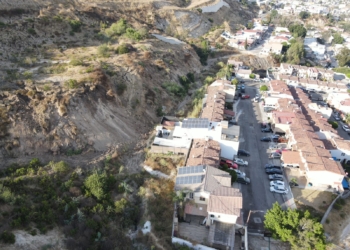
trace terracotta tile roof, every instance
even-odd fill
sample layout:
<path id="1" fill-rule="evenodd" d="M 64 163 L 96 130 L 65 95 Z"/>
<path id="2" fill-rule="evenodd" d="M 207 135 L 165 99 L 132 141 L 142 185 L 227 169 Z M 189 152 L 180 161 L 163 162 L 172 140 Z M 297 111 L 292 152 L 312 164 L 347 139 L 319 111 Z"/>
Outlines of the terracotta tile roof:
<path id="1" fill-rule="evenodd" d="M 337 174 L 345 175 L 344 169 L 341 166 L 339 162 L 337 162 L 330 158 L 324 157 L 322 157 L 323 162 L 326 170 Z"/>
<path id="2" fill-rule="evenodd" d="M 282 159 L 285 164 L 289 164 L 302 163 L 302 158 L 301 160 L 300 152 L 298 151 L 282 151 Z"/>
<path id="3" fill-rule="evenodd" d="M 308 79 L 304 78 L 299 78 L 299 82 L 303 84 L 308 84 Z"/>
<path id="4" fill-rule="evenodd" d="M 331 156 L 330 152 L 328 152 L 330 151 L 324 148 L 318 147 L 316 147 L 316 150 L 319 156 L 321 157 L 325 157 L 330 158 Z M 320 140 L 322 141 L 323 144 L 324 142 L 324 140 Z"/>
<path id="5" fill-rule="evenodd" d="M 207 205 L 205 204 L 198 204 L 192 205 L 188 203 L 186 203 L 185 206 L 185 214 L 189 214 L 194 215 L 207 217 L 208 215 L 207 209 Z"/>
<path id="6" fill-rule="evenodd" d="M 206 165 L 210 165 L 216 167 L 220 166 L 219 165 L 220 158 L 220 146 L 218 142 L 217 141 L 209 140 L 207 141 L 203 139 L 194 139 L 188 157 L 186 164 L 188 166 Z"/>
<path id="7" fill-rule="evenodd" d="M 204 185 L 204 190 L 211 193 L 213 191 L 223 186 L 227 187 L 231 187 L 231 175 L 228 173 L 219 169 L 212 167 L 208 166 L 206 171 L 206 175 Z"/>
<path id="8" fill-rule="evenodd" d="M 314 139 L 310 139 L 312 144 L 316 149 L 320 148 L 324 149 L 325 145 L 324 147 L 324 143 L 323 140 L 321 140 L 317 138 L 312 138 Z"/>
<path id="9" fill-rule="evenodd" d="M 206 105 L 203 109 L 201 114 L 201 118 L 207 118 L 211 121 L 215 121 L 218 122 L 223 120 L 224 116 L 225 102 L 225 98 L 226 94 L 221 90 L 225 88 L 224 87 L 225 81 L 223 80 L 218 80 L 217 83 L 221 83 L 223 85 L 213 86 L 209 86 L 208 89 L 208 94 L 206 100 Z"/>
<path id="10" fill-rule="evenodd" d="M 242 200 L 242 195 L 239 190 L 234 188 L 228 187 L 220 187 L 212 192 L 209 198 L 208 208 L 207 209 L 210 214 L 210 212 L 217 213 L 226 214 L 240 216 L 240 213 L 242 208 L 243 198 Z"/>
<path id="11" fill-rule="evenodd" d="M 345 140 L 334 138 L 333 139 L 333 140 L 335 143 L 337 147 L 337 148 L 350 151 L 350 142 L 349 140 Z"/>
<path id="12" fill-rule="evenodd" d="M 344 106 L 350 106 L 350 99 L 346 99 L 342 101 L 339 103 Z"/>

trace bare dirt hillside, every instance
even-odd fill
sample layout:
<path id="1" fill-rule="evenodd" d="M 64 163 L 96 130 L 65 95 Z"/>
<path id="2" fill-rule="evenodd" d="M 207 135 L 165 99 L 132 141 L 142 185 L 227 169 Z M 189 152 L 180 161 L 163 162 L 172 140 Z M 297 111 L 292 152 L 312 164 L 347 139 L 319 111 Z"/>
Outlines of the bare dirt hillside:
<path id="1" fill-rule="evenodd" d="M 149 34 L 144 34 L 144 39 L 130 39 L 133 34 L 116 36 L 112 39 L 106 35 L 110 25 L 123 18 L 129 27 L 151 33 L 167 34 L 183 39 L 200 36 L 217 26 L 233 29 L 252 17 L 255 13 L 248 9 L 242 9 L 241 5 L 235 1 L 229 1 L 216 12 L 202 13 L 197 9 L 204 6 L 215 6 L 219 1 L 118 1 L 92 0 L 87 1 L 49 0 L 16 1 L 0 0 L 0 91 L 0 166 L 38 156 L 47 161 L 52 157 L 61 158 L 67 156 L 83 154 L 86 161 L 83 165 L 103 153 L 129 145 L 134 146 L 144 138 L 158 120 L 162 109 L 170 113 L 180 100 L 163 87 L 165 83 L 179 84 L 178 77 L 191 73 L 199 73 L 202 67 L 195 51 L 187 44 L 170 44 L 159 40 Z M 117 51 L 121 45 L 127 48 L 127 53 Z"/>

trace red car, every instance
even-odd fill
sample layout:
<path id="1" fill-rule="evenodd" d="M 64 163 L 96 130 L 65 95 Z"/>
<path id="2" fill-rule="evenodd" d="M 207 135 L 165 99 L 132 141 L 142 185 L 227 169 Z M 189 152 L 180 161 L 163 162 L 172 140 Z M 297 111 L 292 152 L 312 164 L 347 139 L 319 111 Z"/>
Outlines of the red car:
<path id="1" fill-rule="evenodd" d="M 238 165 L 237 164 L 232 162 L 233 161 L 227 160 L 221 160 L 220 162 L 220 166 L 228 165 L 227 166 L 228 168 L 237 169 L 238 169 Z"/>
<path id="2" fill-rule="evenodd" d="M 282 154 L 282 151 L 291 151 L 288 149 L 281 149 L 283 150 L 279 149 L 274 152 L 276 153 Z"/>
<path id="3" fill-rule="evenodd" d="M 241 97 L 241 99 L 249 99 L 251 97 L 248 95 L 243 94 Z"/>

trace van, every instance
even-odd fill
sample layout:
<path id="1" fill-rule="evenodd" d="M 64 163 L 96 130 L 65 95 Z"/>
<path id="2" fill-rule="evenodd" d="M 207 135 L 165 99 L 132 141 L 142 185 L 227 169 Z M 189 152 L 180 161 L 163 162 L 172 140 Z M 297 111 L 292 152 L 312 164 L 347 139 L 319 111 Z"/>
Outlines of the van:
<path id="1" fill-rule="evenodd" d="M 293 168 L 299 168 L 299 164 L 297 163 L 289 164 L 291 163 L 287 164 L 283 163 L 281 165 L 282 167 Z"/>

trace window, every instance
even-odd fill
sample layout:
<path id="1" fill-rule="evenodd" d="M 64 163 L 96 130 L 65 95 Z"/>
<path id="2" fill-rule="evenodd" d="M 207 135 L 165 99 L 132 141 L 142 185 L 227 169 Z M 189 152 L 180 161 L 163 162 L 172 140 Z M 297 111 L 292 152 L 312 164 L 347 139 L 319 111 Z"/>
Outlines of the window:
<path id="1" fill-rule="evenodd" d="M 189 198 L 192 199 L 193 199 L 194 195 L 193 193 L 189 193 Z"/>
<path id="2" fill-rule="evenodd" d="M 205 198 L 204 197 L 200 197 L 200 201 L 205 201 Z"/>
<path id="3" fill-rule="evenodd" d="M 341 153 L 341 156 L 345 156 L 345 153 Z"/>

